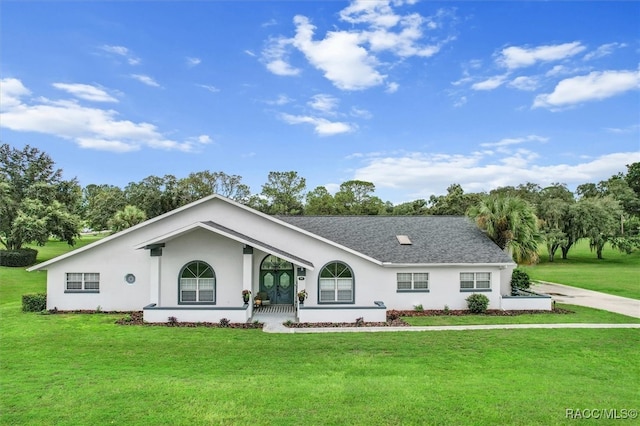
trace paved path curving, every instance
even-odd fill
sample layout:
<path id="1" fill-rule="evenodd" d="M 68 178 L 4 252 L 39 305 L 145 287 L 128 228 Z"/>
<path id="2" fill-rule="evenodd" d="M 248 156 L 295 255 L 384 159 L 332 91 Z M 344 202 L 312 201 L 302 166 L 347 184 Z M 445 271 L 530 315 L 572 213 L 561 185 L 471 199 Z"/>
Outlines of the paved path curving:
<path id="1" fill-rule="evenodd" d="M 605 310 L 637 318 L 640 318 L 640 300 L 617 296 L 560 284 L 541 281 L 532 285 L 532 291 L 539 293 L 550 295 L 557 302 L 582 306 Z"/>

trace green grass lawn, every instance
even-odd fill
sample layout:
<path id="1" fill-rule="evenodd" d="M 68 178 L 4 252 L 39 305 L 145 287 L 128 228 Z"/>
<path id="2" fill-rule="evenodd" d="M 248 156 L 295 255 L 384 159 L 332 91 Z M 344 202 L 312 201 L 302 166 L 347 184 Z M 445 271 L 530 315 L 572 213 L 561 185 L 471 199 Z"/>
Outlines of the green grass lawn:
<path id="1" fill-rule="evenodd" d="M 588 241 L 583 240 L 570 250 L 568 254 L 568 259 L 562 260 L 559 251 L 556 255 L 554 262 L 549 262 L 546 247 L 540 254 L 541 260 L 539 264 L 532 266 L 523 266 L 533 280 L 540 280 L 558 283 L 598 291 L 620 296 L 640 299 L 640 250 L 630 254 L 625 254 L 613 249 L 608 244 L 603 252 L 604 259 L 598 260 L 595 253 L 590 251 Z"/>
<path id="2" fill-rule="evenodd" d="M 45 290 L 45 274 L 0 267 L 0 423 L 20 425 L 75 425 L 96 424 L 203 425 L 216 424 L 331 425 L 482 424 L 545 425 L 576 423 L 564 417 L 567 408 L 638 409 L 640 329 L 504 330 L 411 333 L 269 334 L 256 330 L 119 326 L 113 323 L 120 316 L 107 314 L 79 315 L 69 314 L 47 315 L 20 312 L 20 295 Z M 59 249 L 54 246 L 42 251 L 40 261 Z M 603 315 L 583 307 L 582 317 Z"/>

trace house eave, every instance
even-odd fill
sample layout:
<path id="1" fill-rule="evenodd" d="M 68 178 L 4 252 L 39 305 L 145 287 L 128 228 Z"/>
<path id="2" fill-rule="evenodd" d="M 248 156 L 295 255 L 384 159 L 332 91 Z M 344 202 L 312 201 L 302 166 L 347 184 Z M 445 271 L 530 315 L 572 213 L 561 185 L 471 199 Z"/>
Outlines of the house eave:
<path id="1" fill-rule="evenodd" d="M 419 267 L 498 267 L 503 269 L 510 266 L 517 266 L 517 264 L 512 262 L 513 263 L 404 263 L 382 262 L 381 266 L 387 268 L 393 268 L 400 267 L 398 268 Z"/>

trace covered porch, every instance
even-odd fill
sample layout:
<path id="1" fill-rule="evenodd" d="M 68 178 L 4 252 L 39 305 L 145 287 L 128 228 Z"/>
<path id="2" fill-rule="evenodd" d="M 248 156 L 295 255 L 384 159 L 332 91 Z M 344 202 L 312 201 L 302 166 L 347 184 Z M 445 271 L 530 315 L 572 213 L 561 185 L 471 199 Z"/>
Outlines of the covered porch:
<path id="1" fill-rule="evenodd" d="M 218 322 L 223 319 L 240 323 L 256 320 L 254 312 L 254 300 L 258 295 L 267 302 L 256 309 L 255 314 L 272 315 L 279 309 L 288 314 L 287 319 L 295 320 L 297 316 L 297 292 L 305 288 L 306 271 L 314 268 L 312 263 L 284 250 L 213 222 L 199 222 L 137 245 L 137 249 L 149 250 L 150 258 L 149 303 L 143 308 L 144 320 L 152 323 L 167 322 L 169 317 L 174 317 L 180 322 Z M 252 292 L 247 300 L 242 297 L 244 289 Z"/>

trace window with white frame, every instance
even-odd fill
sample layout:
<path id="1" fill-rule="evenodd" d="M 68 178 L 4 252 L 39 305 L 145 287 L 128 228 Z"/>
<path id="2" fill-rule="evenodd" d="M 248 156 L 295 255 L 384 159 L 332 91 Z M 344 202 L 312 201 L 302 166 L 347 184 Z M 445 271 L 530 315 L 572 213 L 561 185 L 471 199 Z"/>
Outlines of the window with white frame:
<path id="1" fill-rule="evenodd" d="M 216 283 L 214 270 L 206 263 L 201 261 L 193 261 L 184 266 L 180 273 L 179 282 L 179 303 L 184 304 L 215 304 L 215 291 Z"/>
<path id="2" fill-rule="evenodd" d="M 341 262 L 333 262 L 328 264 L 321 270 L 319 280 L 319 303 L 354 303 L 354 278 L 353 273 L 349 266 Z"/>
<path id="3" fill-rule="evenodd" d="M 487 272 L 466 272 L 464 273 L 460 273 L 460 290 L 491 290 L 491 273 Z"/>
<path id="4" fill-rule="evenodd" d="M 429 273 L 397 273 L 397 291 L 410 290 L 414 290 L 425 291 L 429 289 Z"/>
<path id="5" fill-rule="evenodd" d="M 66 273 L 65 291 L 74 292 L 99 292 L 100 277 L 100 273 Z"/>

